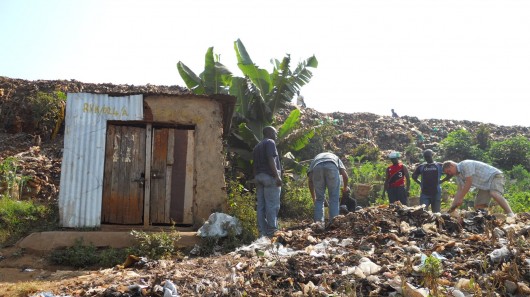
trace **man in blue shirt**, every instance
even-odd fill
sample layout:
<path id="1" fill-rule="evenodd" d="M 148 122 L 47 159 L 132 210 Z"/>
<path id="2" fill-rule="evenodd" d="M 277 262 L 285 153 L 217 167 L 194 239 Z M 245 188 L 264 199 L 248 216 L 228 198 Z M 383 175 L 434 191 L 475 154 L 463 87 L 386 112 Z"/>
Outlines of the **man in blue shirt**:
<path id="1" fill-rule="evenodd" d="M 433 150 L 427 149 L 422 153 L 426 162 L 418 166 L 412 174 L 412 179 L 419 184 L 421 189 L 420 198 L 420 204 L 424 204 L 427 210 L 431 205 L 432 212 L 440 212 L 441 206 L 441 184 L 452 177 L 446 175 L 445 179 L 440 180 L 442 173 L 443 175 L 442 163 L 433 161 Z M 417 178 L 421 176 L 421 181 Z"/>
<path id="2" fill-rule="evenodd" d="M 277 132 L 275 128 L 271 126 L 267 126 L 263 130 L 264 139 L 256 145 L 253 151 L 253 170 L 256 183 L 257 205 L 257 216 L 259 235 L 262 236 L 272 237 L 278 229 L 277 217 L 280 207 L 280 198 L 282 181 L 281 178 L 281 165 L 275 142 Z"/>

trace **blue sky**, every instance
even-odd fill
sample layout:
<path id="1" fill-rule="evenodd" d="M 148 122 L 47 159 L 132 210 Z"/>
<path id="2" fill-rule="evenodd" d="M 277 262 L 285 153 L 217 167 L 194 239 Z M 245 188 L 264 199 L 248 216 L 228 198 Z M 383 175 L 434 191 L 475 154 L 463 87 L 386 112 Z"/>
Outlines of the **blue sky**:
<path id="1" fill-rule="evenodd" d="M 236 0 L 141 1 L 93 0 L 0 0 L 0 76 L 33 80 L 73 79 L 84 82 L 144 85 L 184 85 L 176 68 L 176 62 L 182 61 L 198 74 L 203 70 L 205 52 L 210 45 L 230 70 L 239 75 L 232 43 L 240 37 L 255 64 L 270 71 L 270 60 L 290 53 L 294 64 L 314 54 L 320 62 L 312 81 L 301 89 L 307 105 L 322 112 L 368 112 L 388 116 L 392 107 L 400 115 L 416 116 L 421 119 L 446 119 L 478 121 L 497 124 L 530 126 L 530 117 L 526 105 L 530 98 L 530 1 L 497 0 L 397 1 L 387 0 L 313 1 L 272 0 L 268 1 Z"/>

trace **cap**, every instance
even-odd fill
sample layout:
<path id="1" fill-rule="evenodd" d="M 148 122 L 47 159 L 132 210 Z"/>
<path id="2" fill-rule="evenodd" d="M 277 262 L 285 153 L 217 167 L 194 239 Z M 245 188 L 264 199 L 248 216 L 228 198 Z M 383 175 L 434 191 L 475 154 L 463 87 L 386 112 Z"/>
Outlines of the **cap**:
<path id="1" fill-rule="evenodd" d="M 392 152 L 388 154 L 388 158 L 392 159 L 397 158 L 401 157 L 400 156 L 400 153 L 395 151 L 392 151 Z"/>
<path id="2" fill-rule="evenodd" d="M 423 151 L 423 156 L 426 157 L 432 157 L 434 153 L 431 149 L 428 149 Z"/>

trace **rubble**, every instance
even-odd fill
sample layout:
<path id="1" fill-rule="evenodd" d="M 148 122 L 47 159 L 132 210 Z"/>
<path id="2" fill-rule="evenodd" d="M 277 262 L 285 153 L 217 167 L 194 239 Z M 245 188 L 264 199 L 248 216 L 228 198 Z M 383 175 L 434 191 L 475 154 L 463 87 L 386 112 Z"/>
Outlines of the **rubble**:
<path id="1" fill-rule="evenodd" d="M 369 207 L 337 217 L 322 230 L 318 224 L 302 225 L 285 230 L 278 231 L 272 239 L 260 238 L 250 245 L 241 247 L 228 254 L 197 258 L 189 257 L 175 261 L 166 260 L 146 262 L 140 267 L 104 269 L 90 274 L 58 281 L 53 294 L 67 294 L 89 296 L 163 296 L 164 286 L 169 282 L 175 286 L 170 296 L 351 296 L 354 292 L 359 296 L 427 296 L 430 290 L 424 286 L 424 275 L 421 268 L 428 256 L 436 257 L 441 262 L 442 272 L 437 281 L 442 296 L 477 296 L 478 292 L 488 296 L 515 296 L 527 296 L 530 279 L 530 242 L 527 231 L 530 224 L 530 213 L 520 213 L 512 223 L 476 211 L 462 211 L 462 219 L 444 214 L 433 214 L 419 207 L 392 206 Z M 140 287 L 144 295 L 133 295 Z M 488 232 L 496 229 L 504 232 Z"/>

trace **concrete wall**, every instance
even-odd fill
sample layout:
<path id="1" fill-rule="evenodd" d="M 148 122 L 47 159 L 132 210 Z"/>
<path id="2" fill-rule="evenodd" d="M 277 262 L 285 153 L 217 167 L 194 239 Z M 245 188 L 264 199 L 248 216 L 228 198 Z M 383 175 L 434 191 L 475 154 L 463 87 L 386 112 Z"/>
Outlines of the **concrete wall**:
<path id="1" fill-rule="evenodd" d="M 151 114 L 153 122 L 173 123 L 183 125 L 195 125 L 195 170 L 193 211 L 195 228 L 201 226 L 208 218 L 211 213 L 217 211 L 224 211 L 226 207 L 226 197 L 224 174 L 224 166 L 225 156 L 223 150 L 222 136 L 223 132 L 223 116 L 221 103 L 212 99 L 204 98 L 180 96 L 168 96 L 159 95 L 155 96 L 144 96 L 144 101 Z"/>

